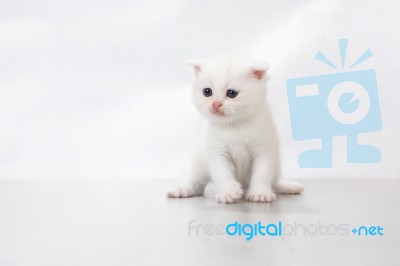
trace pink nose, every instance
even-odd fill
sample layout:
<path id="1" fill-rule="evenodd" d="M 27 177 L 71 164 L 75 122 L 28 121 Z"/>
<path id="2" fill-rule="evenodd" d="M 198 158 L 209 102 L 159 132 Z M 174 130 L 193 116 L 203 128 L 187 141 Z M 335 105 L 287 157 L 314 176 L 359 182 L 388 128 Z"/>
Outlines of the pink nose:
<path id="1" fill-rule="evenodd" d="M 216 101 L 212 103 L 213 108 L 216 112 L 222 105 L 222 103 L 217 101 Z"/>

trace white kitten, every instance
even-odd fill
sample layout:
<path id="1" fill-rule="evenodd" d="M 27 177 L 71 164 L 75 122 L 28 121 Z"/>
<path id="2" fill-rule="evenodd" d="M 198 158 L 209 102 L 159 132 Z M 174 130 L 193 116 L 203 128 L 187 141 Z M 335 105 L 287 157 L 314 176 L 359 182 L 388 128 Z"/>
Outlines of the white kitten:
<path id="1" fill-rule="evenodd" d="M 266 72 L 268 68 L 266 65 L 247 58 L 216 58 L 208 60 L 200 60 L 189 62 L 194 68 L 196 74 L 193 87 L 193 100 L 195 105 L 200 112 L 208 121 L 207 134 L 203 139 L 195 157 L 193 165 L 192 175 L 179 186 L 168 191 L 168 197 L 177 198 L 183 198 L 202 195 L 207 184 L 211 181 L 216 185 L 218 192 L 215 198 L 218 203 L 231 203 L 243 196 L 245 190 L 247 200 L 255 202 L 272 202 L 276 198 L 275 193 L 298 194 L 303 191 L 303 187 L 295 182 L 279 181 L 280 170 L 279 144 L 274 124 L 266 100 Z"/>

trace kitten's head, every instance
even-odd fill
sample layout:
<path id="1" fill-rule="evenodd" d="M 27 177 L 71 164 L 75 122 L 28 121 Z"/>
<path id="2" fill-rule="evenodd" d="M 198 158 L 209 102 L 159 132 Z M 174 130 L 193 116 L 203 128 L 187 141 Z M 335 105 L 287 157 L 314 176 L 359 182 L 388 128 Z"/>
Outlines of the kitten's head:
<path id="1" fill-rule="evenodd" d="M 196 107 L 205 118 L 211 121 L 219 123 L 230 123 L 250 118 L 258 112 L 265 102 L 266 92 L 266 72 L 268 68 L 266 64 L 247 58 L 233 58 L 222 57 L 205 60 L 192 60 L 188 63 L 193 66 L 195 73 L 195 77 L 193 87 L 193 100 Z"/>

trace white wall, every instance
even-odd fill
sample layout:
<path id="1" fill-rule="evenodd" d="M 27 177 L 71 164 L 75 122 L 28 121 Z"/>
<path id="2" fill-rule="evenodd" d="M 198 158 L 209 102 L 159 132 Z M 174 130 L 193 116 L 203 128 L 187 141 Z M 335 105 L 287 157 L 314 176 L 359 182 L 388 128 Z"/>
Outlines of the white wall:
<path id="1" fill-rule="evenodd" d="M 74 178 L 133 177 L 179 178 L 187 174 L 191 160 L 190 155 L 203 121 L 191 105 L 190 87 L 192 72 L 184 63 L 186 58 L 227 54 L 247 54 L 270 62 L 270 94 L 273 109 L 281 135 L 285 177 L 335 177 L 340 178 L 363 177 L 400 177 L 399 105 L 400 101 L 399 46 L 400 4 L 396 1 L 179 1 L 56 1 L 52 0 L 36 1 L 17 0 L 0 2 L 0 178 Z M 369 47 L 375 55 L 357 68 L 375 68 L 377 73 L 383 124 L 383 131 L 363 135 L 360 139 L 381 148 L 382 162 L 378 164 L 349 165 L 345 161 L 345 142 L 343 138 L 335 138 L 334 167 L 330 169 L 298 169 L 297 157 L 300 152 L 316 145 L 319 141 L 294 142 L 291 135 L 285 83 L 288 78 L 320 74 L 332 73 L 331 69 L 313 59 L 316 51 L 321 50 L 334 60 L 339 60 L 337 42 L 339 38 L 349 38 L 349 61 Z"/>

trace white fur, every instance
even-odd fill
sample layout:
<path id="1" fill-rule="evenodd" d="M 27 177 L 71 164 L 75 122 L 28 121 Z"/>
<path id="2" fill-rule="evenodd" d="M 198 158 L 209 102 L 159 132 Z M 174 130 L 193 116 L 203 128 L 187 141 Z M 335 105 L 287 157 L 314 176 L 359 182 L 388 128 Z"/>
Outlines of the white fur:
<path id="1" fill-rule="evenodd" d="M 248 201 L 259 202 L 273 202 L 276 198 L 275 193 L 298 194 L 304 190 L 298 183 L 279 181 L 280 170 L 279 147 L 278 138 L 266 99 L 266 76 L 267 66 L 263 64 L 247 58 L 225 58 L 206 59 L 189 62 L 194 68 L 196 75 L 193 86 L 193 101 L 198 110 L 208 121 L 207 133 L 203 139 L 194 159 L 192 175 L 177 187 L 170 190 L 167 195 L 174 198 L 198 196 L 202 195 L 207 184 L 211 181 L 216 185 L 218 192 L 216 196 L 216 201 L 222 203 L 232 203 L 244 195 Z M 221 110 L 225 115 L 214 114 L 212 104 L 215 100 L 222 103 Z M 226 97 L 227 89 L 234 89 L 240 92 L 237 97 L 233 98 Z M 211 88 L 213 94 L 209 98 L 203 95 L 203 88 Z"/>

